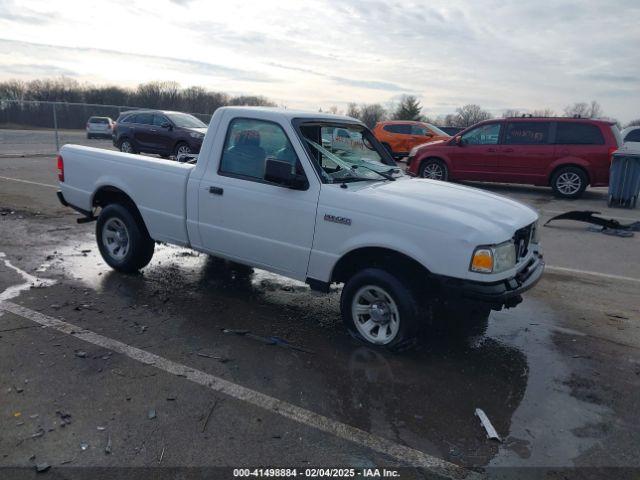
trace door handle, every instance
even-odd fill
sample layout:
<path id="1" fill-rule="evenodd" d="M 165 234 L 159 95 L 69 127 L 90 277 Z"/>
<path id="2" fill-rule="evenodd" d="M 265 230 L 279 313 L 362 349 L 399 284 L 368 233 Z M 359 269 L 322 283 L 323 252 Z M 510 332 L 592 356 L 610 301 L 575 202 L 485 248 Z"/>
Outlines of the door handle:
<path id="1" fill-rule="evenodd" d="M 490 152 L 496 152 L 496 149 L 494 148 L 488 148 L 487 151 Z"/>
<path id="2" fill-rule="evenodd" d="M 209 188 L 209 193 L 217 195 L 223 195 L 223 188 L 219 187 L 211 186 Z"/>
<path id="3" fill-rule="evenodd" d="M 513 148 L 507 148 L 502 151 L 506 153 L 510 153 L 514 152 L 514 149 Z"/>

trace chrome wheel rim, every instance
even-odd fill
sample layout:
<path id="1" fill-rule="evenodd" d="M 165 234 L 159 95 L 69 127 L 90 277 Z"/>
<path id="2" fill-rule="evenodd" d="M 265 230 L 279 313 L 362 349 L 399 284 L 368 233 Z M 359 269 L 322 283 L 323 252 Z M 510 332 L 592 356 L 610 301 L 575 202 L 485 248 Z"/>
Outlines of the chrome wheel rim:
<path id="1" fill-rule="evenodd" d="M 442 166 L 437 163 L 428 163 L 423 170 L 423 178 L 433 179 L 438 180 L 442 180 L 444 177 L 444 170 Z"/>
<path id="2" fill-rule="evenodd" d="M 133 149 L 131 143 L 127 141 L 125 141 L 121 143 L 121 151 L 125 153 L 131 153 Z"/>
<path id="3" fill-rule="evenodd" d="M 400 314 L 396 303 L 389 293 L 379 286 L 371 285 L 367 285 L 360 288 L 353 297 L 352 306 L 352 317 L 357 330 L 364 339 L 373 344 L 384 345 L 393 341 L 398 334 L 400 323 Z"/>
<path id="4" fill-rule="evenodd" d="M 576 173 L 572 172 L 566 172 L 561 174 L 556 182 L 557 189 L 562 193 L 566 195 L 571 195 L 576 193 L 580 190 L 582 183 L 580 176 Z"/>
<path id="5" fill-rule="evenodd" d="M 105 223 L 102 230 L 102 242 L 110 257 L 119 261 L 123 259 L 128 253 L 130 244 L 130 240 L 128 231 L 123 221 L 117 218 L 110 218 Z"/>
<path id="6" fill-rule="evenodd" d="M 191 152 L 191 151 L 190 147 L 186 145 L 183 145 L 179 147 L 177 151 L 177 155 L 186 154 L 190 154 Z"/>

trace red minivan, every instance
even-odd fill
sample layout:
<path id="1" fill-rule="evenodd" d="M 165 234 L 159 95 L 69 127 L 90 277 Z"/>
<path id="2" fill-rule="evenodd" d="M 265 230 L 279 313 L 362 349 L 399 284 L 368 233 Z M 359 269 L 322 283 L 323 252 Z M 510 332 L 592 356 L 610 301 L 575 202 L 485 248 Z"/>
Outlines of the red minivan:
<path id="1" fill-rule="evenodd" d="M 530 184 L 541 186 L 551 186 L 556 195 L 566 198 L 579 198 L 587 186 L 607 186 L 609 181 L 609 170 L 612 153 L 619 147 L 619 132 L 614 123 L 607 121 L 576 118 L 547 118 L 519 117 L 484 121 L 472 126 L 461 132 L 450 140 L 418 146 L 411 151 L 407 161 L 409 175 L 441 180 L 462 180 Z"/>

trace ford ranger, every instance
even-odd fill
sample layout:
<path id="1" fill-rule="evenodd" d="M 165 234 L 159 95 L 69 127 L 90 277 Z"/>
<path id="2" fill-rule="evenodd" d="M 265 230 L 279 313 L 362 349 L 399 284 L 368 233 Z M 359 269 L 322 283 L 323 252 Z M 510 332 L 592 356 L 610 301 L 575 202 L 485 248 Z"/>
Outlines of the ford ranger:
<path id="1" fill-rule="evenodd" d="M 164 159 L 66 144 L 58 155 L 59 201 L 85 215 L 79 222 L 96 220 L 96 239 L 104 261 L 120 272 L 133 272 L 145 267 L 153 257 L 155 243 L 162 242 L 188 247 L 215 256 L 307 282 L 312 289 L 328 292 L 332 284 L 342 284 L 341 313 L 349 332 L 368 343 L 396 349 L 412 344 L 418 333 L 444 327 L 470 334 L 484 330 L 490 311 L 519 304 L 522 293 L 538 282 L 544 267 L 538 239 L 538 215 L 527 206 L 492 193 L 440 181 L 407 177 L 365 125 L 349 117 L 270 108 L 228 107 L 215 110 L 198 157 L 183 163 Z M 336 128 L 345 129 L 353 141 L 336 146 L 326 140 Z"/>

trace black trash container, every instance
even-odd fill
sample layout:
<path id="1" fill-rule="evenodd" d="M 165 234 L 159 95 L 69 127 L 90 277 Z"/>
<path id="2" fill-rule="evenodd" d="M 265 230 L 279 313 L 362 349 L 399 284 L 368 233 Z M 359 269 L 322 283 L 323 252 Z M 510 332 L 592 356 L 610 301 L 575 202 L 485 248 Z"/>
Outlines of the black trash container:
<path id="1" fill-rule="evenodd" d="M 635 208 L 640 191 L 640 143 L 632 142 L 634 143 L 627 143 L 613 154 L 610 170 L 608 201 L 609 207 Z"/>

